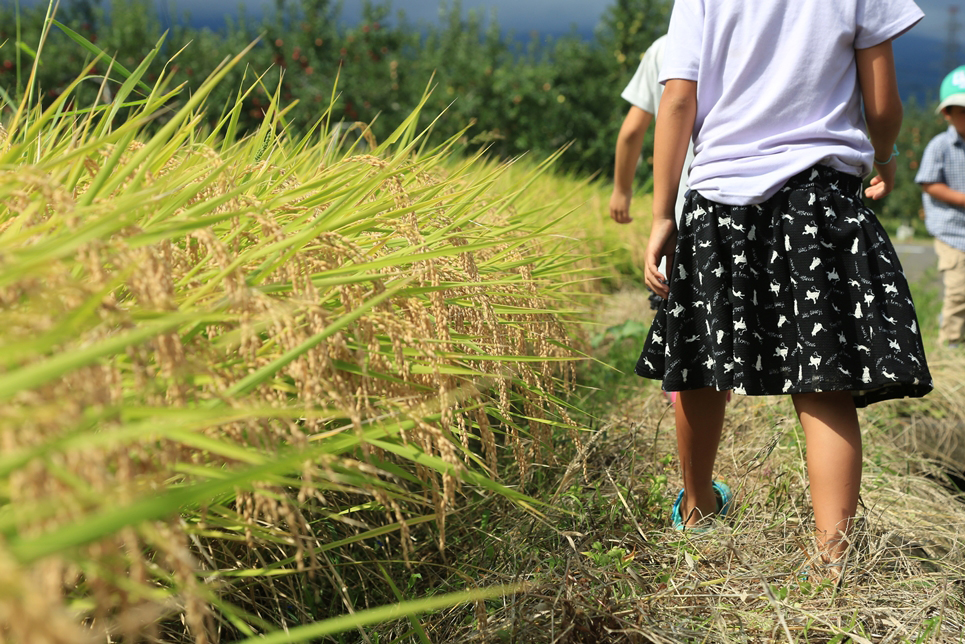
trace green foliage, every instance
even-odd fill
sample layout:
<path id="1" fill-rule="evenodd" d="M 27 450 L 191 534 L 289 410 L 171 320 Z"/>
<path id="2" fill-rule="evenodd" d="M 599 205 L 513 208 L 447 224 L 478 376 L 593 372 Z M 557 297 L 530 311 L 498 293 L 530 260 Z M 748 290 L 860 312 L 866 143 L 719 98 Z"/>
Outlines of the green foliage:
<path id="1" fill-rule="evenodd" d="M 592 543 L 590 550 L 581 553 L 590 558 L 594 565 L 600 568 L 611 568 L 623 572 L 632 562 L 633 558 L 626 549 L 619 547 L 614 547 L 606 549 L 601 542 L 597 541 Z"/>
<path id="2" fill-rule="evenodd" d="M 177 25 L 172 27 L 163 50 L 144 75 L 152 83 L 169 64 L 172 81 L 193 92 L 216 66 L 260 36 L 260 42 L 246 59 L 249 74 L 264 75 L 264 85 L 245 97 L 239 120 L 240 132 L 254 131 L 262 124 L 273 88 L 277 87 L 282 104 L 302 103 L 290 118 L 293 131 L 307 131 L 326 108 L 337 76 L 338 91 L 331 117 L 335 121 L 371 123 L 376 140 L 383 140 L 420 102 L 427 86 L 435 87 L 424 114 L 440 115 L 433 141 L 443 141 L 443 132 L 459 131 L 468 123 L 475 123 L 463 143 L 473 150 L 485 147 L 502 159 L 532 153 L 542 158 L 571 143 L 560 161 L 561 166 L 588 174 L 611 171 L 613 145 L 626 105 L 618 96 L 646 47 L 666 28 L 669 2 L 649 0 L 624 0 L 608 12 L 595 42 L 585 42 L 574 34 L 555 39 L 525 41 L 501 34 L 494 18 L 471 10 L 466 17 L 458 3 L 443 8 L 441 24 L 417 27 L 400 15 L 393 16 L 390 2 L 376 4 L 366 0 L 359 25 L 341 25 L 339 5 L 328 0 L 277 0 L 274 8 L 258 24 L 243 15 L 228 21 L 220 33 Z M 128 67 L 143 59 L 160 37 L 162 28 L 150 0 L 114 0 L 107 11 L 100 0 L 74 0 L 63 7 L 57 18 Z M 59 64 L 42 64 L 38 72 L 39 98 L 50 104 L 90 59 L 61 33 L 52 33 L 46 58 Z M 13 7 L 0 7 L 0 42 L 10 39 L 0 51 L 0 83 L 14 96 L 24 89 L 23 72 L 32 61 L 20 60 Z M 210 106 L 230 105 L 246 71 L 238 68 L 211 95 Z M 43 10 L 23 10 L 21 42 L 36 43 L 43 21 Z M 85 83 L 75 100 L 89 105 L 99 93 L 96 79 Z M 106 72 L 109 62 L 101 59 L 90 67 L 94 77 Z M 216 114 L 210 113 L 206 124 L 213 128 Z M 107 99 L 116 86 L 107 84 Z"/>
<path id="3" fill-rule="evenodd" d="M 651 43 L 666 32 L 668 26 L 667 22 L 672 8 L 672 0 L 617 0 L 605 11 L 600 28 L 600 39 L 605 50 L 612 52 L 620 66 L 623 74 L 632 75 L 643 53 Z"/>
<path id="4" fill-rule="evenodd" d="M 941 615 L 924 620 L 922 626 L 925 627 L 915 640 L 915 644 L 923 644 L 931 640 L 939 631 L 942 621 L 943 621 Z"/>
<path id="5" fill-rule="evenodd" d="M 586 389 L 587 393 L 582 405 L 592 413 L 598 412 L 605 414 L 608 407 L 614 403 L 639 394 L 641 387 L 651 386 L 651 382 L 640 379 L 634 372 L 635 363 L 649 331 L 649 326 L 637 319 L 631 318 L 591 334 L 590 339 L 591 346 L 594 350 L 594 361 L 584 365 L 581 371 L 581 380 Z"/>
<path id="6" fill-rule="evenodd" d="M 916 236 L 926 235 L 923 221 L 920 216 L 922 205 L 920 189 L 914 180 L 925 148 L 934 136 L 947 128 L 947 124 L 941 115 L 936 115 L 932 106 L 920 106 L 913 100 L 906 103 L 903 127 L 898 139 L 897 178 L 896 189 L 880 202 L 870 204 L 876 211 L 889 233 L 894 236 L 899 225 L 913 226 Z"/>

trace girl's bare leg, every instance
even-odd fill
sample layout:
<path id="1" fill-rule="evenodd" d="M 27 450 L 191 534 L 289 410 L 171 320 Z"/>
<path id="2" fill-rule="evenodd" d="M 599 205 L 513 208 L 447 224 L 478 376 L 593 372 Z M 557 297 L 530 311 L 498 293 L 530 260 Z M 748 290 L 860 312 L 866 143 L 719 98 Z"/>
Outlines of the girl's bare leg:
<path id="1" fill-rule="evenodd" d="M 862 466 L 862 450 L 860 429 L 853 398 L 849 392 L 824 392 L 791 395 L 805 434 L 807 450 L 807 466 L 819 548 L 827 561 L 833 562 L 842 556 L 848 544 L 847 539 L 857 508 Z"/>
<path id="2" fill-rule="evenodd" d="M 678 450 L 685 494 L 681 507 L 681 514 L 687 525 L 694 525 L 703 517 L 713 515 L 717 509 L 716 497 L 712 485 L 712 475 L 722 431 L 727 392 L 720 392 L 713 388 L 702 389 L 679 392 L 675 406 L 675 413 Z"/>

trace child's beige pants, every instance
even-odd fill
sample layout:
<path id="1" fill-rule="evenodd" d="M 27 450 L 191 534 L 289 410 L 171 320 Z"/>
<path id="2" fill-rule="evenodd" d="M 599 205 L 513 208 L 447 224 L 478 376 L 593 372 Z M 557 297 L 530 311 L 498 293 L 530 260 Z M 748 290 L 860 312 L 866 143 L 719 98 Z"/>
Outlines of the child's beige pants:
<path id="1" fill-rule="evenodd" d="M 956 343 L 962 343 L 965 339 L 965 253 L 935 238 L 935 247 L 938 258 L 938 270 L 942 273 L 944 288 L 944 297 L 942 311 L 942 317 L 939 333 L 939 344 Z"/>

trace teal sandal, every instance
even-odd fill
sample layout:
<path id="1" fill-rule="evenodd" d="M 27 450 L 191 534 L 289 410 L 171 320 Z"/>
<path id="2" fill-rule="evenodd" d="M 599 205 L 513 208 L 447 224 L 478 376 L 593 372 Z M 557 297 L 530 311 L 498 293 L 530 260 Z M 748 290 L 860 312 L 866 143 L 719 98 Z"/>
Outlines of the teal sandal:
<path id="1" fill-rule="evenodd" d="M 732 504 L 733 499 L 733 495 L 729 487 L 725 483 L 718 481 L 713 481 L 713 486 L 717 499 L 717 517 L 725 517 L 728 513 Z M 671 519 L 673 526 L 676 530 L 688 530 L 694 532 L 704 532 L 707 528 L 687 528 L 685 521 L 681 514 L 681 507 L 684 496 L 684 490 L 681 489 L 673 505 L 671 513 Z"/>

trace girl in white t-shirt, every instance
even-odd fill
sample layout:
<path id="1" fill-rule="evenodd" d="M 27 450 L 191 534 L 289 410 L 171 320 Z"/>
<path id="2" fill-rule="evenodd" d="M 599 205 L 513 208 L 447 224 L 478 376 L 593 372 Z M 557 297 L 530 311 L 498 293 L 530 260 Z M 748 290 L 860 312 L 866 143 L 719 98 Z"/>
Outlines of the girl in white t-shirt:
<path id="1" fill-rule="evenodd" d="M 861 439 L 856 408 L 889 398 L 925 395 L 932 387 L 910 293 L 894 249 L 871 210 L 861 201 L 862 177 L 876 173 L 864 195 L 878 200 L 893 190 L 895 145 L 903 113 L 895 77 L 891 40 L 915 25 L 924 15 L 912 0 L 675 0 L 661 77 L 665 86 L 656 125 L 652 230 L 646 256 L 646 284 L 663 298 L 636 369 L 639 375 L 663 380 L 664 389 L 679 391 L 675 414 L 683 487 L 671 512 L 674 525 L 682 530 L 730 509 L 730 490 L 712 476 L 723 423 L 726 390 L 745 395 L 790 394 L 806 436 L 808 472 L 820 554 L 830 576 L 839 577 L 857 504 L 861 473 Z M 696 155 L 689 172 L 689 193 L 679 228 L 672 211 L 688 143 L 692 136 Z M 657 269 L 662 257 L 672 269 L 666 276 Z"/>

